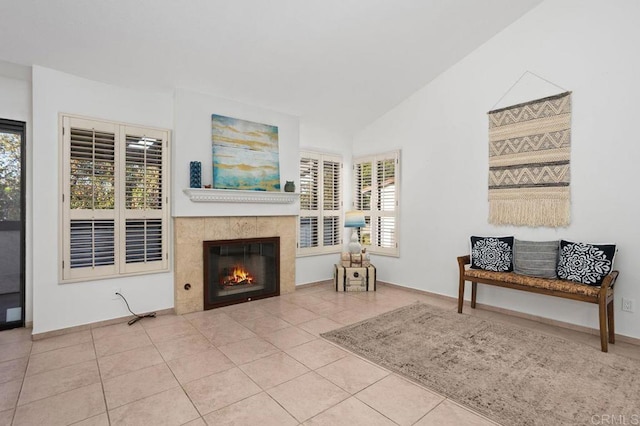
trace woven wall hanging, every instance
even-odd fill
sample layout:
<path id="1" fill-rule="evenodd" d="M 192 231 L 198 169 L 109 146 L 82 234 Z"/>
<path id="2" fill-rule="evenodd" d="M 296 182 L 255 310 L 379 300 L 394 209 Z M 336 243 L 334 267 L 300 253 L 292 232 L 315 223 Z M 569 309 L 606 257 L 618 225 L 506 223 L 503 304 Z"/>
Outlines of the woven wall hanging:
<path id="1" fill-rule="evenodd" d="M 495 110 L 489 112 L 489 223 L 501 225 L 560 227 L 570 225 L 570 157 L 571 123 L 571 91 L 560 94 Z"/>

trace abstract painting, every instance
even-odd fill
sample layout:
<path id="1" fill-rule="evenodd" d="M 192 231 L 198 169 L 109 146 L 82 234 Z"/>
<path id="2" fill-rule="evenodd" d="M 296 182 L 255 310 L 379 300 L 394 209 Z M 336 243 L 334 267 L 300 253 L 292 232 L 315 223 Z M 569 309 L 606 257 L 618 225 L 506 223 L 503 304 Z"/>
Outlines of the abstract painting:
<path id="1" fill-rule="evenodd" d="M 280 191 L 278 132 L 278 127 L 260 123 L 213 114 L 212 119 L 213 182 L 213 187 L 219 189 L 253 190 L 262 191 Z"/>

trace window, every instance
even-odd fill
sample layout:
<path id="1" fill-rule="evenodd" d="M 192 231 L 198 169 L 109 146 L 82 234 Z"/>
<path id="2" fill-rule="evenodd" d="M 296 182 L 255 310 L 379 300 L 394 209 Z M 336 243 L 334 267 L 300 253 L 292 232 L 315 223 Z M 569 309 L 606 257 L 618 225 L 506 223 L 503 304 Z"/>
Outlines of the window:
<path id="1" fill-rule="evenodd" d="M 23 178 L 24 170 L 23 151 L 24 145 L 25 123 L 11 120 L 0 119 L 0 223 L 2 223 L 0 230 L 4 230 L 10 222 L 9 227 L 15 227 L 18 231 L 24 208 L 22 204 L 23 192 Z"/>
<path id="2" fill-rule="evenodd" d="M 168 131 L 70 116 L 61 116 L 62 160 L 62 258 L 61 280 L 66 281 L 112 277 L 168 270 L 168 175 Z"/>
<path id="3" fill-rule="evenodd" d="M 26 144 L 26 123 L 7 119 L 0 119 L 0 245 L 2 254 L 0 264 L 0 304 L 2 311 L 0 318 L 0 330 L 24 326 L 25 314 L 25 222 Z"/>
<path id="4" fill-rule="evenodd" d="M 400 150 L 387 153 L 354 159 L 354 209 L 364 211 L 367 225 L 359 230 L 360 241 L 371 253 L 394 256 L 399 256 L 398 244 L 399 192 Z"/>
<path id="5" fill-rule="evenodd" d="M 342 238 L 343 230 L 341 226 L 342 222 L 342 160 L 340 156 L 302 151 L 300 161 L 300 213 L 298 225 L 298 255 L 307 255 L 340 252 L 342 248 Z"/>

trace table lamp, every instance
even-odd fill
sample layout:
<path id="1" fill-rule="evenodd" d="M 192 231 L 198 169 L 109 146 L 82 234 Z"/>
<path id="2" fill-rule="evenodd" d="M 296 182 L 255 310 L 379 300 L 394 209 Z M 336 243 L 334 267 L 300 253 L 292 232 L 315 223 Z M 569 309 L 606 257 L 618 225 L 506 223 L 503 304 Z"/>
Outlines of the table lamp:
<path id="1" fill-rule="evenodd" d="M 352 228 L 352 232 L 350 242 L 348 245 L 349 252 L 352 254 L 360 253 L 362 249 L 358 236 L 357 232 L 357 228 L 366 226 L 364 212 L 360 211 L 349 211 L 345 213 L 345 221 L 344 228 Z"/>

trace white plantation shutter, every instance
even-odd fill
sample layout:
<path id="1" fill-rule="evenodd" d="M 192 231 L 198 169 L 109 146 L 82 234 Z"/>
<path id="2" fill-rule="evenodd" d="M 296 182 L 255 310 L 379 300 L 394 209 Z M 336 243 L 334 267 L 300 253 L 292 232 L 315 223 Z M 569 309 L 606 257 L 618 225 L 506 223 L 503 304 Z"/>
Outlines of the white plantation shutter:
<path id="1" fill-rule="evenodd" d="M 342 160 L 339 156 L 310 152 L 302 152 L 300 160 L 300 212 L 298 224 L 298 255 L 308 255 L 340 251 L 342 243 L 341 237 L 342 233 L 342 190 L 341 186 L 342 172 Z"/>
<path id="2" fill-rule="evenodd" d="M 72 208 L 89 210 L 114 209 L 115 183 L 115 134 L 112 126 L 107 126 L 102 130 L 94 128 L 90 129 L 71 127 L 69 134 L 70 180 L 70 196 Z"/>
<path id="3" fill-rule="evenodd" d="M 399 150 L 388 153 L 354 159 L 354 209 L 365 212 L 366 227 L 360 228 L 360 241 L 371 253 L 398 256 L 398 252 L 399 180 Z"/>
<path id="4" fill-rule="evenodd" d="M 68 116 L 63 116 L 61 124 L 62 134 L 62 199 L 61 208 L 62 246 L 61 281 L 67 281 L 118 276 L 125 274 L 168 270 L 167 241 L 168 209 L 166 204 L 168 131 L 153 129 L 143 129 L 114 123 Z"/>
<path id="5" fill-rule="evenodd" d="M 115 220 L 73 219 L 70 222 L 70 269 L 91 267 L 92 268 L 113 265 L 115 264 Z"/>
<path id="6" fill-rule="evenodd" d="M 125 197 L 126 209 L 161 209 L 162 205 L 162 196 L 161 198 L 163 159 L 162 139 L 145 136 L 136 136 L 126 135 Z"/>
<path id="7" fill-rule="evenodd" d="M 119 218 L 115 209 L 116 187 L 117 183 L 116 166 L 117 151 L 116 146 L 117 130 L 114 124 L 65 117 L 63 121 L 64 130 L 63 141 L 63 221 L 63 279 L 71 280 L 92 277 L 110 276 L 117 273 L 116 256 L 118 241 L 117 227 Z"/>
<path id="8" fill-rule="evenodd" d="M 323 159 L 323 234 L 323 247 L 333 247 L 340 246 L 342 242 L 341 237 L 342 233 L 341 224 L 342 200 L 341 195 L 341 176 L 342 162 L 329 159 Z"/>
<path id="9" fill-rule="evenodd" d="M 372 187 L 372 161 L 354 162 L 354 187 L 355 191 L 354 198 L 354 209 L 365 212 L 365 220 L 366 226 L 358 229 L 361 244 L 367 246 L 371 246 L 371 209 Z"/>
<path id="10" fill-rule="evenodd" d="M 318 158 L 305 157 L 300 158 L 300 212 L 298 228 L 299 228 L 299 249 L 307 249 L 314 248 L 319 246 L 319 224 L 318 220 L 320 215 L 319 206 L 319 184 L 318 179 L 320 167 L 320 162 Z"/>
<path id="11" fill-rule="evenodd" d="M 396 248 L 396 237 L 395 228 L 397 199 L 396 195 L 396 158 L 378 160 L 376 170 L 376 206 L 378 213 L 376 225 L 377 231 L 376 235 L 377 237 L 376 245 L 382 248 L 388 249 L 392 249 Z"/>
<path id="12" fill-rule="evenodd" d="M 121 252 L 121 267 L 125 273 L 152 271 L 166 263 L 167 243 L 167 223 L 164 219 L 167 215 L 164 201 L 165 155 L 167 132 L 156 130 L 125 126 L 121 129 L 122 139 L 127 142 L 121 147 L 125 158 L 124 166 L 121 170 L 124 184 L 124 205 L 123 214 L 125 218 L 124 243 Z"/>
<path id="13" fill-rule="evenodd" d="M 126 256 L 125 263 L 144 263 L 162 260 L 163 232 L 162 219 L 144 219 L 140 220 L 132 219 L 126 219 Z"/>

